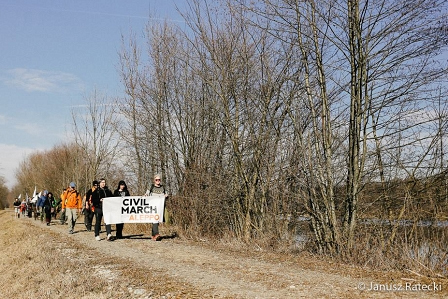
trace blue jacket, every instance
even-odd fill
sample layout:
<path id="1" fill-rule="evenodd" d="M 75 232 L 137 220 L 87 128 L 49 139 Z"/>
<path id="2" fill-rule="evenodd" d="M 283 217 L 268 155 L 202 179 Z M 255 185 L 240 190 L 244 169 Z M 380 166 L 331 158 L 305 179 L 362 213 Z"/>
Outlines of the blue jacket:
<path id="1" fill-rule="evenodd" d="M 42 193 L 44 194 L 38 198 L 36 205 L 38 207 L 44 207 L 45 205 L 49 205 L 49 201 L 47 196 L 48 192 L 46 190 Z"/>

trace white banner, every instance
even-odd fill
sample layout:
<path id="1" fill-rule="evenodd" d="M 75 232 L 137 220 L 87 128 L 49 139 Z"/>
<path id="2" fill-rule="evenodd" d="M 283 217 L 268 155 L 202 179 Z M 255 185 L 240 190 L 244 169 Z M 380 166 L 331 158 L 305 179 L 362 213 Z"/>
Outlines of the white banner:
<path id="1" fill-rule="evenodd" d="M 103 211 L 104 221 L 106 224 L 127 223 L 156 223 L 163 222 L 164 206 L 165 200 L 164 196 L 154 196 L 136 196 L 114 197 L 108 197 L 103 199 Z"/>

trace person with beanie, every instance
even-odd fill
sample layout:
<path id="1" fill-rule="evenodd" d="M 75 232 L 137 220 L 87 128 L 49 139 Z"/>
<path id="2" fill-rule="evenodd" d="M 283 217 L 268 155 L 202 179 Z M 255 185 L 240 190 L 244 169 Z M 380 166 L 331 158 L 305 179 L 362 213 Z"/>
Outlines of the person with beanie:
<path id="1" fill-rule="evenodd" d="M 92 188 L 88 190 L 85 196 L 85 199 L 83 207 L 84 219 L 84 223 L 88 232 L 92 230 L 92 225 L 94 214 L 94 208 L 92 204 L 92 196 L 95 192 L 96 190 L 99 186 L 99 182 L 95 179 L 92 183 Z"/>
<path id="2" fill-rule="evenodd" d="M 68 187 L 61 196 L 62 204 L 62 211 L 65 211 L 69 228 L 69 234 L 74 234 L 74 226 L 75 226 L 78 214 L 81 212 L 82 204 L 82 199 L 79 193 L 76 189 L 76 184 L 72 181 Z"/>

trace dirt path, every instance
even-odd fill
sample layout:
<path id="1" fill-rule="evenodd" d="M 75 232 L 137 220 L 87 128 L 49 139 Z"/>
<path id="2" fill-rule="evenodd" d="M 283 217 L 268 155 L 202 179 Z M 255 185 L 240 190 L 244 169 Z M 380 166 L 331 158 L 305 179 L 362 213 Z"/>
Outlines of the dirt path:
<path id="1" fill-rule="evenodd" d="M 258 251 L 248 252 L 232 250 L 223 246 L 212 246 L 206 242 L 196 243 L 178 237 L 164 239 L 159 242 L 151 241 L 148 234 L 139 234 L 111 242 L 94 240 L 93 232 L 87 232 L 79 220 L 72 235 L 68 235 L 67 225 L 60 225 L 55 221 L 49 226 L 32 219 L 13 219 L 11 211 L 0 211 L 1 232 L 0 237 L 0 252 L 6 259 L 0 263 L 0 280 L 10 280 L 21 275 L 7 274 L 3 273 L 14 260 L 11 251 L 14 245 L 24 250 L 37 245 L 35 252 L 53 252 L 58 255 L 59 264 L 54 266 L 57 273 L 51 279 L 64 281 L 71 280 L 65 284 L 65 290 L 57 283 L 52 283 L 51 291 L 44 292 L 39 288 L 26 294 L 48 294 L 48 298 L 305 298 L 447 298 L 448 280 L 433 281 L 404 275 L 398 278 L 391 275 L 368 272 L 357 268 L 339 265 L 304 256 L 298 257 L 289 257 L 274 255 Z M 29 269 L 47 263 L 36 259 L 32 253 L 28 253 Z M 3 294 L 0 298 L 19 298 L 14 290 Z M 436 290 L 417 290 L 416 284 L 425 284 L 430 288 L 436 286 Z M 392 291 L 388 289 L 401 286 L 406 289 L 402 291 Z M 96 284 L 86 286 L 85 281 L 92 280 L 92 276 Z M 37 281 L 48 285 L 45 275 Z M 36 276 L 27 276 L 35 285 Z M 7 241 L 13 235 L 17 237 L 15 242 Z M 67 296 L 67 288 L 73 296 Z M 415 290 L 406 290 L 407 285 Z M 368 290 L 373 284 L 374 290 Z"/>

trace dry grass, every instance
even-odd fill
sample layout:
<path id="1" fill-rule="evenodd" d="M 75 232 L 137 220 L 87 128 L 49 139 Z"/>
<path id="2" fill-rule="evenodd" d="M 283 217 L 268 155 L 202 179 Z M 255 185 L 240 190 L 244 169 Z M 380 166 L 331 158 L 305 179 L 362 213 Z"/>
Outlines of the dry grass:
<path id="1" fill-rule="evenodd" d="M 79 220 L 74 235 L 68 237 L 66 226 L 58 225 L 47 226 L 31 219 L 14 219 L 11 211 L 0 211 L 0 278 L 1 298 L 191 298 L 389 298 L 403 295 L 407 298 L 445 298 L 448 294 L 448 281 L 444 279 L 434 279 L 404 272 L 376 271 L 340 263 L 334 259 L 313 255 L 304 251 L 292 255 L 277 253 L 257 244 L 246 245 L 233 238 L 224 238 L 218 242 L 199 238 L 196 242 L 183 238 L 168 239 L 161 242 L 149 241 L 151 225 L 125 225 L 124 235 L 136 235 L 136 237 L 115 242 L 95 241 L 92 233 L 85 231 Z M 409 281 L 424 282 L 436 281 L 445 287 L 443 291 L 434 293 L 408 292 L 403 294 L 378 292 L 372 293 L 356 290 L 357 283 L 374 281 L 380 283 Z M 161 228 L 162 235 L 170 235 L 175 229 L 164 224 Z"/>
<path id="2" fill-rule="evenodd" d="M 11 212 L 3 210 L 0 214 L 0 250 L 1 255 L 0 266 L 0 298 L 18 299 L 23 298 L 87 298 L 206 298 L 203 293 L 200 297 L 195 288 L 187 284 L 179 282 L 165 275 L 148 271 L 142 271 L 138 264 L 133 264 L 128 260 L 109 256 L 76 242 L 69 238 L 61 238 L 60 234 L 45 229 L 45 225 L 41 227 L 29 224 L 28 220 L 14 219 Z M 127 227 L 132 230 L 132 225 Z"/>

